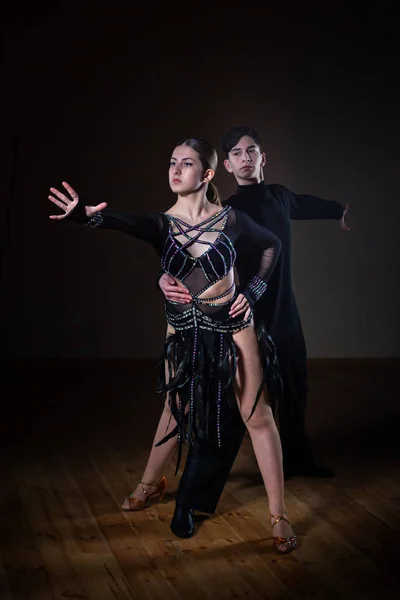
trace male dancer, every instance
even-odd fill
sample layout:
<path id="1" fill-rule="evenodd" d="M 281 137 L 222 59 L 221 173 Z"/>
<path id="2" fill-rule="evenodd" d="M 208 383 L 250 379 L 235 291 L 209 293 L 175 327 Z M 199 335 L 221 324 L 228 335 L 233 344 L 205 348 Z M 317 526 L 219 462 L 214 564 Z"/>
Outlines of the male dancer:
<path id="1" fill-rule="evenodd" d="M 234 175 L 238 186 L 236 194 L 229 198 L 226 203 L 245 212 L 260 224 L 266 227 L 279 237 L 282 243 L 281 255 L 269 282 L 268 289 L 257 305 L 257 312 L 263 319 L 276 346 L 283 383 L 283 397 L 279 404 L 279 426 L 282 445 L 285 478 L 297 475 L 323 477 L 334 477 L 334 471 L 315 459 L 310 442 L 305 432 L 305 412 L 307 396 L 307 359 L 305 342 L 298 310 L 292 287 L 290 262 L 291 256 L 290 219 L 339 219 L 342 230 L 349 231 L 344 219 L 349 207 L 308 195 L 297 195 L 279 184 L 267 185 L 263 179 L 263 168 L 267 162 L 260 137 L 255 130 L 245 126 L 233 128 L 224 138 L 222 146 L 225 157 L 224 165 L 228 172 Z M 227 442 L 223 448 L 212 447 L 207 441 L 202 441 L 189 450 L 187 461 L 178 488 L 175 511 L 171 526 L 172 532 L 184 538 L 194 534 L 193 509 L 214 514 L 221 493 L 243 439 L 245 427 L 239 417 L 228 424 L 230 434 L 223 437 Z M 177 301 L 191 301 L 186 289 L 165 273 L 158 282 L 166 298 Z M 248 259 L 246 263 L 237 262 L 240 285 L 244 285 L 254 271 L 259 256 L 254 256 L 254 266 Z"/>

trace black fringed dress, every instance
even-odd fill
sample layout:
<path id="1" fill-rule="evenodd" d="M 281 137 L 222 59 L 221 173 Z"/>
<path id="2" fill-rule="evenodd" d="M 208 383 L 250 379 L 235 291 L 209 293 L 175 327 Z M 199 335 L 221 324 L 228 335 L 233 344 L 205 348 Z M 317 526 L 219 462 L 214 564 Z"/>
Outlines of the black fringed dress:
<path id="1" fill-rule="evenodd" d="M 274 345 L 261 320 L 257 321 L 257 310 L 252 309 L 267 288 L 267 282 L 276 264 L 280 251 L 280 241 L 273 233 L 257 224 L 243 212 L 226 206 L 202 222 L 191 225 L 174 216 L 160 212 L 141 215 L 134 215 L 107 208 L 88 219 L 83 205 L 79 204 L 70 214 L 69 218 L 86 226 L 120 230 L 153 245 L 160 258 L 162 269 L 183 283 L 192 297 L 192 302 L 184 304 L 165 301 L 166 320 L 174 332 L 167 336 L 159 363 L 160 370 L 158 391 L 167 396 L 177 427 L 156 444 L 160 445 L 176 435 L 178 439 L 178 470 L 184 441 L 192 442 L 214 436 L 219 447 L 222 443 L 220 421 L 221 407 L 225 402 L 230 406 L 235 400 L 233 385 L 236 373 L 236 350 L 233 334 L 249 326 L 254 318 L 258 337 L 263 374 L 253 405 L 254 410 L 263 388 L 267 384 L 270 403 L 274 411 L 281 391 L 281 382 Z M 253 257 L 256 251 L 260 255 L 258 270 L 241 290 L 248 300 L 253 312 L 245 321 L 243 315 L 233 318 L 229 316 L 229 311 L 239 292 L 234 283 L 219 296 L 208 297 L 207 290 L 230 273 L 239 253 L 242 258 L 249 252 Z"/>

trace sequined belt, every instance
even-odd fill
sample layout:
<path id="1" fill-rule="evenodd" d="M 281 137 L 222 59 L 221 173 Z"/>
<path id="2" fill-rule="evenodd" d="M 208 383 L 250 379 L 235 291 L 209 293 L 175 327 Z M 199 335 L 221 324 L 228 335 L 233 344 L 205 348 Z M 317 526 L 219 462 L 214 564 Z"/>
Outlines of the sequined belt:
<path id="1" fill-rule="evenodd" d="M 252 311 L 247 319 L 231 318 L 229 315 L 229 308 L 222 309 L 232 304 L 235 298 L 228 303 L 220 304 L 224 316 L 220 319 L 213 318 L 209 315 L 204 313 L 196 304 L 192 304 L 191 307 L 182 312 L 176 313 L 168 309 L 168 302 L 166 305 L 166 318 L 168 323 L 177 331 L 181 331 L 196 328 L 221 333 L 235 333 L 247 327 L 250 323 L 253 317 Z"/>

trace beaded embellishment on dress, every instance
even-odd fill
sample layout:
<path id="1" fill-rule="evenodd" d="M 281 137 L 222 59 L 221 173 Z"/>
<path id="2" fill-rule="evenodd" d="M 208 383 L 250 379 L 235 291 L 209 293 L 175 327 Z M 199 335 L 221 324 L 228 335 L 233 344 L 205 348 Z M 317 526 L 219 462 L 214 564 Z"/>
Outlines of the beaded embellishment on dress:
<path id="1" fill-rule="evenodd" d="M 169 232 L 164 247 L 161 259 L 162 266 L 165 271 L 181 281 L 185 285 L 186 279 L 194 302 L 205 303 L 205 299 L 199 297 L 209 288 L 228 274 L 236 259 L 236 252 L 231 239 L 224 232 L 231 206 L 227 206 L 212 216 L 195 225 L 191 225 L 172 215 L 165 214 L 169 222 Z M 207 299 L 211 302 L 218 300 L 228 295 L 231 290 L 227 290 L 223 295 Z M 200 250 L 199 246 L 206 246 L 205 251 L 195 253 Z M 213 234 L 214 240 L 205 238 Z M 184 238 L 182 242 L 178 241 L 178 237 Z"/>

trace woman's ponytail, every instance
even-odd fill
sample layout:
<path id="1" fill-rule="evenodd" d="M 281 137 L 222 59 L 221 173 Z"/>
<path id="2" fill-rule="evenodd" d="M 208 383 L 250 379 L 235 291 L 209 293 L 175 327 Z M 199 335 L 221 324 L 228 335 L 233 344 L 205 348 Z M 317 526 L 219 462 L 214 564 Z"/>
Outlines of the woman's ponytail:
<path id="1" fill-rule="evenodd" d="M 206 194 L 207 200 L 213 204 L 221 206 L 221 201 L 219 193 L 217 187 L 211 180 L 208 184 L 207 194 L 206 192 Z"/>

